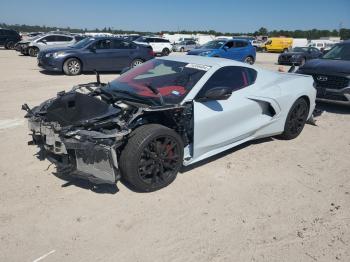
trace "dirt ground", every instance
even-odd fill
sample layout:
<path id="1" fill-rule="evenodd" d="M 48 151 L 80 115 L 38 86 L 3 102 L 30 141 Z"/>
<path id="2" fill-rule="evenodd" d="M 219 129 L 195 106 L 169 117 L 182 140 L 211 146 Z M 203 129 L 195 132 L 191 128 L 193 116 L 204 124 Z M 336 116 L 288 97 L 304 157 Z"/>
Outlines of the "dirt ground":
<path id="1" fill-rule="evenodd" d="M 68 90 L 75 84 L 94 81 L 95 76 L 90 74 L 71 77 L 60 75 L 50 75 L 40 72 L 34 58 L 20 56 L 15 52 L 0 49 L 0 56 L 0 231 L 0 261 L 129 261 L 133 262 L 182 261 L 262 261 L 271 262 L 292 261 L 350 261 L 350 108 L 330 105 L 319 105 L 323 112 L 317 119 L 317 126 L 308 125 L 297 139 L 289 141 L 266 139 L 246 144 L 181 172 L 173 184 L 160 191 L 146 194 L 135 193 L 123 185 L 94 187 L 91 183 L 76 179 L 68 182 L 53 175 L 55 168 L 46 161 L 40 161 L 36 158 L 37 148 L 27 145 L 29 138 L 24 112 L 20 110 L 23 101 L 33 106 L 63 90 Z M 276 70 L 277 54 L 258 54 L 257 65 Z M 106 74 L 101 77 L 103 81 L 113 80 L 117 74 Z"/>

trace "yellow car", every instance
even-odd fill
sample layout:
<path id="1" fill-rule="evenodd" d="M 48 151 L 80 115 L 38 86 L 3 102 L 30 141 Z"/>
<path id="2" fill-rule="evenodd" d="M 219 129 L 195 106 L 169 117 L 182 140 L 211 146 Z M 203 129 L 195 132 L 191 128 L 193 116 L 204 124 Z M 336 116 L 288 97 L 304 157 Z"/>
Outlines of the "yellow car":
<path id="1" fill-rule="evenodd" d="M 285 52 L 289 50 L 292 46 L 293 42 L 293 38 L 269 38 L 267 42 L 266 42 L 264 46 L 262 46 L 262 50 L 269 52 Z"/>

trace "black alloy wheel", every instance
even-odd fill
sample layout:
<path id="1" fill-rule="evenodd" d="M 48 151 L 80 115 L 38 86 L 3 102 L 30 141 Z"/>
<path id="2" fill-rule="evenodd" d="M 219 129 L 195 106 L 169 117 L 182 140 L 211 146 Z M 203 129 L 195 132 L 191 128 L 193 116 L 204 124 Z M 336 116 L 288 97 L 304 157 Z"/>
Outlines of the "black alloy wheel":
<path id="1" fill-rule="evenodd" d="M 157 187 L 161 185 L 165 181 L 169 180 L 173 175 L 179 164 L 180 150 L 179 146 L 174 138 L 170 136 L 166 135 L 160 135 L 149 142 L 144 148 L 140 158 L 138 167 L 140 177 L 144 183 Z"/>
<path id="2" fill-rule="evenodd" d="M 165 187 L 174 181 L 181 166 L 183 161 L 183 143 L 181 137 L 173 130 L 161 125 L 155 124 L 148 124 L 138 128 L 132 132 L 126 145 L 122 151 L 121 154 L 119 163 L 123 180 L 134 189 L 139 192 L 151 192 Z"/>
<path id="3" fill-rule="evenodd" d="M 299 98 L 293 105 L 290 110 L 287 117 L 285 125 L 284 132 L 279 136 L 283 139 L 289 140 L 292 139 L 296 138 L 302 131 L 305 125 L 309 112 L 309 106 L 307 102 L 304 98 Z"/>

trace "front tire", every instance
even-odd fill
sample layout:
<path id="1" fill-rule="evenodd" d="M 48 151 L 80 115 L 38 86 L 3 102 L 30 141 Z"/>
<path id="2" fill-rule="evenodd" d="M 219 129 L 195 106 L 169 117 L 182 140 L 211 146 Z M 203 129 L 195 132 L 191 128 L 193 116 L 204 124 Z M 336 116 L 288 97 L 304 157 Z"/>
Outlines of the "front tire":
<path id="1" fill-rule="evenodd" d="M 170 50 L 168 48 L 164 48 L 162 51 L 162 56 L 168 56 L 170 54 Z"/>
<path id="2" fill-rule="evenodd" d="M 122 177 L 128 185 L 129 185 L 138 192 L 150 192 L 158 190 L 165 187 L 174 181 L 181 166 L 183 161 L 183 143 L 181 137 L 173 130 L 161 125 L 155 124 L 148 124 L 138 128 L 132 132 L 130 137 L 125 147 L 121 153 L 120 160 L 120 166 Z"/>
<path id="3" fill-rule="evenodd" d="M 284 131 L 279 137 L 282 139 L 286 140 L 290 140 L 296 138 L 302 131 L 306 123 L 309 112 L 309 106 L 305 98 L 299 98 L 292 106 L 287 116 Z"/>
<path id="4" fill-rule="evenodd" d="M 36 47 L 30 47 L 28 50 L 28 54 L 32 57 L 36 57 L 38 55 L 39 49 Z"/>
<path id="5" fill-rule="evenodd" d="M 184 47 L 181 47 L 180 52 L 185 52 L 185 51 Z"/>
<path id="6" fill-rule="evenodd" d="M 64 63 L 63 68 L 64 73 L 67 75 L 73 76 L 74 75 L 78 75 L 81 73 L 82 69 L 82 65 L 80 61 L 78 59 L 74 58 L 69 58 L 71 59 L 67 59 Z"/>

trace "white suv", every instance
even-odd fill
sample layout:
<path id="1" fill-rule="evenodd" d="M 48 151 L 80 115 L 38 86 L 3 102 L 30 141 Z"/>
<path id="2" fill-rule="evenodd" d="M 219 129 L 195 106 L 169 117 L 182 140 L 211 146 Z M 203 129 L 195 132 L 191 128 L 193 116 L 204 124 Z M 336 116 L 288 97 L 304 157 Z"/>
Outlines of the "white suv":
<path id="1" fill-rule="evenodd" d="M 172 46 L 169 40 L 159 37 L 151 37 L 143 36 L 141 37 L 140 37 L 133 42 L 135 42 L 139 44 L 147 44 L 151 46 L 155 54 L 159 54 L 163 56 L 165 56 L 169 55 L 172 49 Z"/>
<path id="2" fill-rule="evenodd" d="M 31 56 L 32 56 L 36 57 L 40 50 L 41 51 L 49 48 L 60 47 L 64 47 L 72 45 L 84 38 L 80 36 L 67 35 L 59 34 L 48 34 L 32 39 L 32 41 L 28 43 L 27 44 L 27 48 L 26 52 Z"/>

